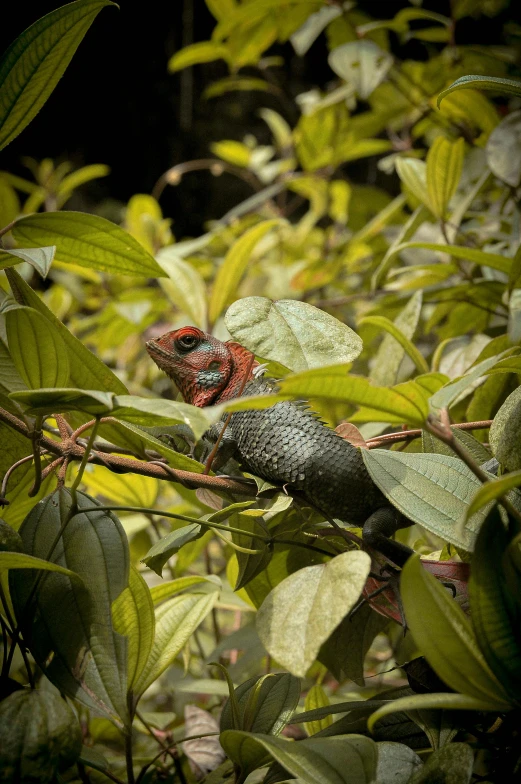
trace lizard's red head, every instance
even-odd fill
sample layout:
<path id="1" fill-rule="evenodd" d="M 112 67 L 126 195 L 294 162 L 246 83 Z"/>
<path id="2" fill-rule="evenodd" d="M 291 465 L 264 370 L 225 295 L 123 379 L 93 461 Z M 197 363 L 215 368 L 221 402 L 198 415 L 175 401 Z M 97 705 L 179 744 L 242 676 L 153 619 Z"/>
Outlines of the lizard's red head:
<path id="1" fill-rule="evenodd" d="M 245 374 L 251 362 L 252 353 L 237 343 L 230 341 L 225 343 L 193 326 L 188 326 L 167 333 L 146 343 L 147 351 L 156 364 L 173 380 L 187 403 L 202 407 L 227 400 L 237 395 Z M 259 365 L 255 361 L 251 367 L 252 372 Z M 250 378 L 254 375 L 250 372 Z"/>

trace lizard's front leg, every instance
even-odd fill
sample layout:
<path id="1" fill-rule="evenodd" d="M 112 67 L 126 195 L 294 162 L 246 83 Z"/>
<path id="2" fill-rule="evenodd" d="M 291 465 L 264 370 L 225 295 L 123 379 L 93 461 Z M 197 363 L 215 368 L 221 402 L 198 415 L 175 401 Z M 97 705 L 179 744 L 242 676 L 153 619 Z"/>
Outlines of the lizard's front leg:
<path id="1" fill-rule="evenodd" d="M 400 528 L 409 526 L 411 522 L 405 519 L 401 513 L 394 507 L 388 506 L 377 509 L 366 521 L 363 526 L 362 535 L 365 543 L 387 557 L 397 565 L 402 567 L 413 552 L 410 548 L 390 538 Z"/>

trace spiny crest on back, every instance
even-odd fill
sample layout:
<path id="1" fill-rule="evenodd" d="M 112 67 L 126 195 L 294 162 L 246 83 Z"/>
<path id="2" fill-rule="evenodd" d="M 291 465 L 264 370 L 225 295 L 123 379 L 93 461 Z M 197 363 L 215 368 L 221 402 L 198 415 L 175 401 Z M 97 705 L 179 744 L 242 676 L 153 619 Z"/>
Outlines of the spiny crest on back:
<path id="1" fill-rule="evenodd" d="M 256 361 L 251 365 L 252 352 L 233 341 L 223 342 L 193 326 L 187 326 L 166 333 L 160 337 L 147 342 L 146 347 L 152 359 L 175 383 L 186 402 L 202 407 L 227 400 L 236 396 L 250 365 L 251 369 L 246 380 L 253 378 L 253 374 L 258 365 Z"/>

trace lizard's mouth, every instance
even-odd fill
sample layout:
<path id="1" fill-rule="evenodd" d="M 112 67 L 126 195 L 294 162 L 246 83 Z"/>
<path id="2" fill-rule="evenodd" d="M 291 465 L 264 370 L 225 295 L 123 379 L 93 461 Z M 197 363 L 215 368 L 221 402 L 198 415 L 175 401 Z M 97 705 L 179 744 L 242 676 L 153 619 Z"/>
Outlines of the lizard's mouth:
<path id="1" fill-rule="evenodd" d="M 162 356 L 169 358 L 172 356 L 171 352 L 167 351 L 158 344 L 155 339 L 146 342 L 145 345 L 147 350 L 150 354 L 154 354 Z"/>

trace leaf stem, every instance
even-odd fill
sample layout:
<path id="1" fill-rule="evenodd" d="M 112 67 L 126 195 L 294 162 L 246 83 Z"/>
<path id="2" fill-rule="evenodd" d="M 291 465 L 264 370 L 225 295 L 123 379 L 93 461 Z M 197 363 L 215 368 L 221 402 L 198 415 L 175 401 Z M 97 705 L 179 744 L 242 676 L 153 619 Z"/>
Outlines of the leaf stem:
<path id="1" fill-rule="evenodd" d="M 99 417 L 97 417 L 94 422 L 87 445 L 84 450 L 83 456 L 75 479 L 70 489 L 74 498 L 77 489 L 81 481 L 84 471 L 89 459 L 90 455 L 97 433 L 100 423 Z"/>
<path id="2" fill-rule="evenodd" d="M 28 497 L 34 497 L 38 492 L 40 488 L 42 479 L 42 474 L 41 459 L 40 446 L 42 438 L 42 432 L 43 416 L 36 416 L 31 435 L 34 461 L 35 479 L 32 487 L 28 493 Z"/>

